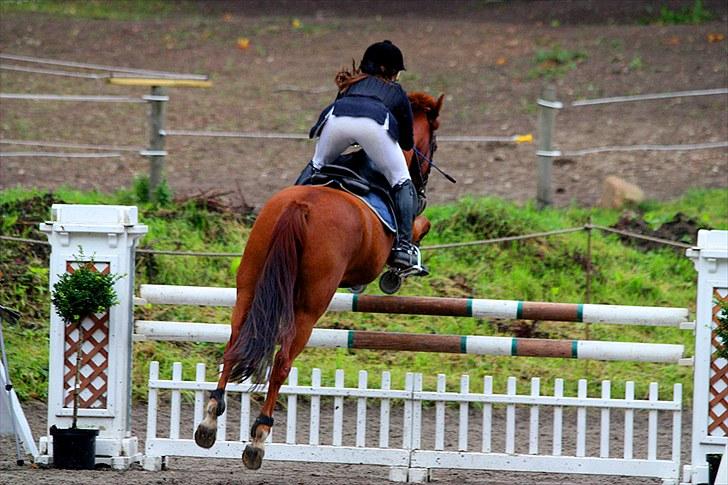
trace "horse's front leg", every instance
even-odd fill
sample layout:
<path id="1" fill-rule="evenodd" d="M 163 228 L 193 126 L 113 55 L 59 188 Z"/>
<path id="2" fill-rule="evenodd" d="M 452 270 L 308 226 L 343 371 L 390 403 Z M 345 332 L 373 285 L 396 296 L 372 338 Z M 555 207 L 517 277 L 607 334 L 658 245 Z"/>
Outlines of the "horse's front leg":
<path id="1" fill-rule="evenodd" d="M 242 457 L 244 465 L 249 469 L 260 469 L 265 452 L 264 447 L 265 441 L 271 432 L 274 423 L 273 414 L 280 388 L 287 378 L 290 372 L 292 363 L 304 348 L 311 334 L 314 325 L 318 318 L 298 313 L 295 318 L 296 324 L 296 334 L 293 341 L 287 345 L 283 345 L 276 355 L 269 379 L 268 392 L 259 414 L 251 428 L 251 441 L 245 448 Z"/>
<path id="2" fill-rule="evenodd" d="M 431 224 L 428 218 L 422 215 L 415 217 L 413 225 L 413 243 L 419 245 L 422 240 L 429 232 L 431 228 Z"/>

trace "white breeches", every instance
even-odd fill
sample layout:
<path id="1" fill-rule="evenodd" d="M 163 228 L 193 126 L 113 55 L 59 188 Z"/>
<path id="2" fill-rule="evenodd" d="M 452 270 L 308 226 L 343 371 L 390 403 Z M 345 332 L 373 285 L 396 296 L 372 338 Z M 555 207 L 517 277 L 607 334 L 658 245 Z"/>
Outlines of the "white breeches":
<path id="1" fill-rule="evenodd" d="M 337 116 L 330 114 L 322 130 L 316 145 L 312 162 L 314 167 L 319 169 L 324 165 L 332 162 L 350 146 L 356 144 L 360 145 L 372 160 L 377 168 L 385 177 L 392 187 L 410 179 L 408 168 L 402 151 L 398 144 L 388 135 L 388 118 L 383 126 L 370 118 L 362 117 Z"/>

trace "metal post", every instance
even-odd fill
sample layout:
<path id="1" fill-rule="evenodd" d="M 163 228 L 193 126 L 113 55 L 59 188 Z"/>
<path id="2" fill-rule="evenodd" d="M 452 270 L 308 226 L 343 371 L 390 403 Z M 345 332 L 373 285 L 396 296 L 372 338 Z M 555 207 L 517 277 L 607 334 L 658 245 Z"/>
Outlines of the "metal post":
<path id="1" fill-rule="evenodd" d="M 164 150 L 165 141 L 164 135 L 166 104 L 168 100 L 165 88 L 160 86 L 152 86 L 151 91 L 151 96 L 147 97 L 150 103 L 150 143 L 149 150 L 145 153 L 149 156 L 150 164 L 149 191 L 150 201 L 155 190 L 163 180 L 164 164 L 164 158 L 166 154 Z"/>
<path id="2" fill-rule="evenodd" d="M 537 153 L 538 167 L 537 204 L 539 209 L 548 206 L 552 204 L 552 184 L 551 180 L 553 151 L 552 153 L 552 137 L 555 115 L 555 110 L 561 108 L 562 104 L 556 100 L 556 91 L 554 85 L 546 85 L 543 90 L 541 98 L 538 101 L 539 108 L 538 131 L 538 149 Z"/>
<path id="3" fill-rule="evenodd" d="M 16 428 L 16 422 L 17 418 L 15 414 L 15 409 L 13 405 L 13 401 L 11 392 L 13 388 L 9 374 L 9 370 L 2 329 L 4 315 L 11 316 L 10 320 L 17 320 L 19 316 L 16 312 L 1 306 L 0 307 L 0 356 L 4 371 L 4 375 L 5 387 L 0 392 L 6 392 L 6 400 L 9 413 L 12 432 L 15 440 L 16 454 L 16 464 L 21 467 L 24 463 L 20 448 L 20 442 L 18 430 Z"/>
<path id="4" fill-rule="evenodd" d="M 586 274 L 586 280 L 585 303 L 591 303 L 591 293 L 592 271 L 592 219 L 590 215 L 587 223 L 585 226 L 587 234 L 587 250 L 585 270 Z M 585 340 L 591 340 L 590 331 L 590 323 L 585 323 Z M 585 363 L 585 374 L 589 376 L 589 365 L 590 361 L 586 360 Z"/>
<path id="5" fill-rule="evenodd" d="M 587 243 L 586 268 L 586 284 L 585 303 L 591 303 L 592 263 L 592 231 L 593 227 L 592 222 L 592 218 L 590 215 L 587 222 L 587 225 L 585 226 L 587 233 Z M 587 328 L 588 330 L 588 323 Z"/>

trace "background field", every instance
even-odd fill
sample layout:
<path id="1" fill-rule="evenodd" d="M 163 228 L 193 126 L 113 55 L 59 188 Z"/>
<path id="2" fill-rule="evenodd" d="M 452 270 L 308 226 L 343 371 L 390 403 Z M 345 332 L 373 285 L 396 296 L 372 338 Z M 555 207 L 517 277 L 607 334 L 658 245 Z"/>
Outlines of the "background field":
<path id="1" fill-rule="evenodd" d="M 209 90 L 172 89 L 167 129 L 305 132 L 335 93 L 332 80 L 336 71 L 359 57 L 367 44 L 389 37 L 403 48 L 407 67 L 401 82 L 406 89 L 446 94 L 440 134 L 479 135 L 510 135 L 536 132 L 537 100 L 544 82 L 554 82 L 561 101 L 607 96 L 726 87 L 727 5 L 719 0 L 701 2 L 712 17 L 693 25 L 687 13 L 678 25 L 667 24 L 661 6 L 672 12 L 691 11 L 694 1 L 527 2 L 451 1 L 354 2 L 314 1 L 261 2 L 21 2 L 5 0 L 0 21 L 0 51 L 110 65 L 210 74 L 215 86 Z M 258 208 L 272 192 L 292 182 L 313 151 L 311 142 L 169 137 L 168 178 L 177 195 L 187 195 L 203 190 L 221 190 Z M 557 115 L 554 143 L 560 150 L 610 145 L 697 143 L 728 140 L 725 95 L 563 110 Z M 671 199 L 691 187 L 725 187 L 728 161 L 720 149 L 689 152 L 643 152 L 602 154 L 556 160 L 554 178 L 557 204 L 594 204 L 599 198 L 604 177 L 614 173 L 642 186 L 650 198 Z M 1 138 L 145 146 L 149 137 L 144 106 L 58 103 L 2 100 Z M 431 201 L 453 201 L 466 194 L 493 195 L 521 202 L 535 197 L 535 145 L 442 143 L 436 160 L 459 181 L 455 186 L 433 175 Z M 133 153 L 120 160 L 2 159 L 0 187 L 27 186 L 54 188 L 61 184 L 107 191 L 128 186 L 134 174 L 147 171 L 147 162 Z M 148 89 L 110 87 L 99 81 L 44 76 L 1 70 L 2 92 L 147 94 Z M 237 48 L 239 38 L 249 40 L 248 49 Z"/>

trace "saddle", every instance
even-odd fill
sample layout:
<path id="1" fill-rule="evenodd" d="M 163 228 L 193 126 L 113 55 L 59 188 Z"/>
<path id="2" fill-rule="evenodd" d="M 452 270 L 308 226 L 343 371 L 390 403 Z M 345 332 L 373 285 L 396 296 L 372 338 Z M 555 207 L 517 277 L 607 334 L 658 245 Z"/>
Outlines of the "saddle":
<path id="1" fill-rule="evenodd" d="M 376 213 L 387 229 L 395 233 L 397 228 L 393 201 L 390 195 L 391 187 L 382 173 L 378 171 L 364 150 L 357 151 L 340 155 L 333 163 L 325 165 L 321 170 L 300 181 L 298 185 L 310 185 L 334 187 L 348 192 L 358 197 L 364 202 Z"/>

